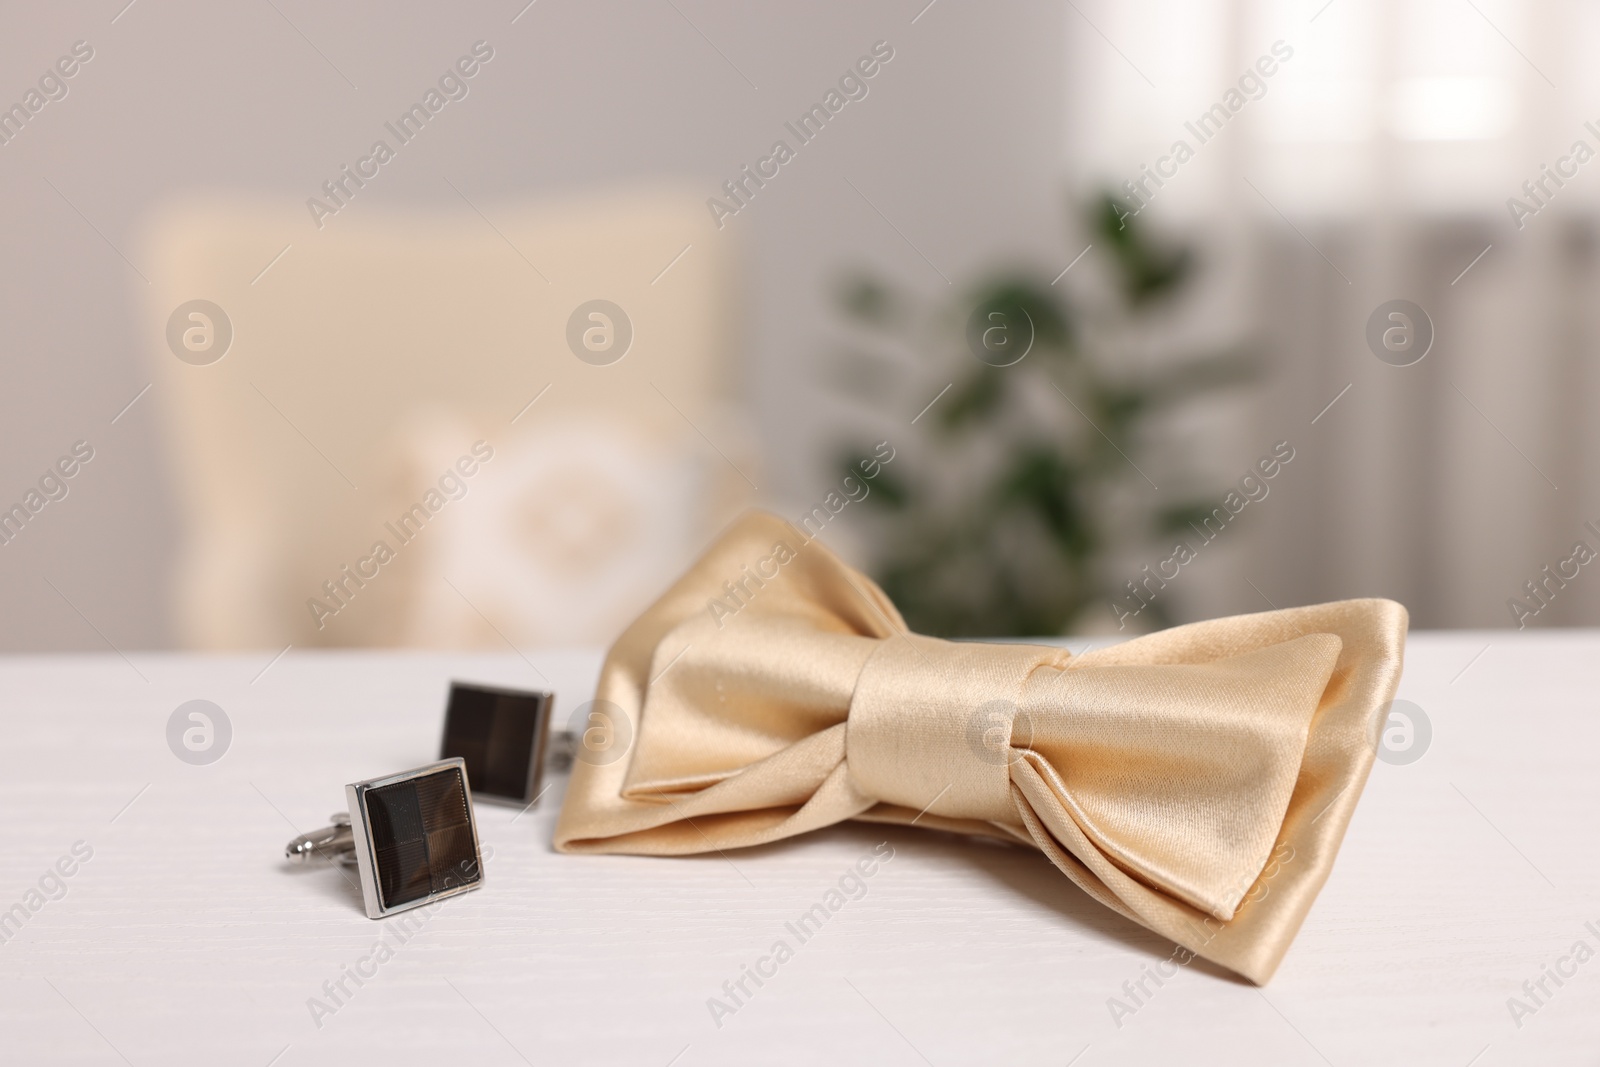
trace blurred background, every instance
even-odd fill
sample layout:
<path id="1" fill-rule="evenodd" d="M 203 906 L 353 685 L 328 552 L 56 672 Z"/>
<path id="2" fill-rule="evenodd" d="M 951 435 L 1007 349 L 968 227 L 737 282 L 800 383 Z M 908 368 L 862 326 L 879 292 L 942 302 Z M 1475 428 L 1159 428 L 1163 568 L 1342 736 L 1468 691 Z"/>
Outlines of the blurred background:
<path id="1" fill-rule="evenodd" d="M 1595 360 L 1600 72 L 1587 55 L 1600 27 L 1593 6 L 1532 0 L 818 2 L 780 5 L 687 0 L 389 5 L 260 0 L 233 5 L 112 1 L 6 10 L 0 64 L 0 213 L 8 267 L 0 298 L 0 648 L 13 651 L 393 645 L 495 648 L 607 643 L 744 507 L 772 508 L 880 579 L 918 630 L 958 635 L 1131 634 L 1174 622 L 1351 596 L 1394 596 L 1420 627 L 1566 626 L 1600 622 L 1600 514 Z"/>

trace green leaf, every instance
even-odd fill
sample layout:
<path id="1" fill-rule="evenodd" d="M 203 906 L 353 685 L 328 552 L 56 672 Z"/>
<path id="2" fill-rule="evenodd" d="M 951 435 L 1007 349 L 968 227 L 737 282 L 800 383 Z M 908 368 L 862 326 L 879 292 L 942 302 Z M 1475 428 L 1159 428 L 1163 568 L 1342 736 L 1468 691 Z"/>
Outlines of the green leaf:
<path id="1" fill-rule="evenodd" d="M 908 485 L 886 466 L 876 459 L 873 454 L 865 449 L 858 449 L 853 453 L 845 455 L 837 467 L 842 477 L 853 478 L 867 485 L 868 493 L 863 502 L 873 501 L 877 506 L 895 510 L 902 510 L 912 500 L 912 493 Z M 867 472 L 876 469 L 879 473 L 874 477 L 868 476 Z"/>
<path id="2" fill-rule="evenodd" d="M 1112 252 L 1120 274 L 1125 297 L 1131 305 L 1138 307 L 1173 292 L 1187 280 L 1194 267 L 1194 255 L 1188 247 L 1160 247 L 1145 235 L 1144 226 L 1122 201 L 1106 192 L 1092 213 L 1091 222 L 1099 238 Z"/>
<path id="3" fill-rule="evenodd" d="M 938 412 L 938 424 L 949 430 L 955 430 L 968 423 L 988 417 L 998 409 L 1005 394 L 1005 368 L 983 367 L 971 378 L 957 387 L 950 396 L 941 403 Z"/>
<path id="4" fill-rule="evenodd" d="M 1003 275 L 980 288 L 972 300 L 973 314 L 986 318 L 989 312 L 1001 312 L 1013 320 L 1020 315 L 1032 324 L 1034 348 L 1060 353 L 1070 350 L 1072 338 L 1069 311 L 1050 287 L 1034 279 L 1018 275 Z"/>
<path id="5" fill-rule="evenodd" d="M 1018 453 L 997 485 L 996 501 L 1003 505 L 1018 505 L 1033 513 L 1043 524 L 1064 554 L 1069 558 L 1080 559 L 1091 553 L 1095 540 L 1089 517 L 1079 498 L 1079 474 L 1061 455 L 1047 447 L 1033 446 Z"/>
<path id="6" fill-rule="evenodd" d="M 1196 500 L 1168 506 L 1160 510 L 1155 517 L 1154 524 L 1157 533 L 1161 535 L 1169 535 L 1177 533 L 1193 533 L 1192 527 L 1200 527 L 1205 520 L 1213 518 L 1213 511 L 1221 505 L 1215 501 L 1204 501 Z"/>
<path id="7" fill-rule="evenodd" d="M 840 305 L 848 316 L 859 321 L 881 327 L 893 326 L 902 316 L 903 310 L 899 296 L 879 279 L 863 274 L 854 274 L 848 277 L 839 285 L 838 298 Z"/>

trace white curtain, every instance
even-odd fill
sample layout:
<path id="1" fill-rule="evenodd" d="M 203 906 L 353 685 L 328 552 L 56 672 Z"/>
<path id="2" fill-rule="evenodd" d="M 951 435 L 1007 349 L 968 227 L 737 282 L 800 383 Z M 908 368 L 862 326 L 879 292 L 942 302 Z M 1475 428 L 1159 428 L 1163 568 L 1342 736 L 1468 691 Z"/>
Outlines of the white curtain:
<path id="1" fill-rule="evenodd" d="M 1600 68 L 1588 53 L 1600 30 L 1600 12 L 1588 5 L 1527 0 L 1337 0 L 1287 4 L 1235 0 L 1075 0 L 1069 13 L 1067 165 L 1074 189 L 1118 189 L 1154 230 L 1196 243 L 1204 274 L 1176 317 L 1196 344 L 1229 338 L 1247 342 L 1264 358 L 1267 378 L 1247 408 L 1222 405 L 1194 423 L 1188 456 L 1227 479 L 1279 439 L 1293 442 L 1297 456 L 1232 544 L 1179 592 L 1180 614 L 1194 616 L 1358 595 L 1390 595 L 1407 603 L 1417 626 L 1538 626 L 1600 623 L 1600 566 L 1574 562 L 1578 540 L 1600 552 L 1600 496 L 1595 490 L 1600 438 L 1590 415 L 1600 397 L 1595 218 L 1600 200 L 1600 107 Z M 1436 333 L 1426 359 L 1405 368 L 1379 362 L 1364 340 L 1369 314 L 1396 297 L 1421 305 Z"/>

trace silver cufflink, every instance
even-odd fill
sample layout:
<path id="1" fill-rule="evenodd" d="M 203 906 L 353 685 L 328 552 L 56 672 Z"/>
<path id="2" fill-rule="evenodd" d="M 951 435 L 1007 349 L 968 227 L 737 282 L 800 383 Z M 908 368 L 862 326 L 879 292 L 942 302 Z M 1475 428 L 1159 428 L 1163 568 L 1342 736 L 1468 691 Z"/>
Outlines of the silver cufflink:
<path id="1" fill-rule="evenodd" d="M 330 827 L 299 836 L 285 848 L 289 860 L 301 863 L 316 856 L 359 868 L 366 915 L 376 919 L 478 888 L 483 884 L 483 867 L 465 760 L 452 758 L 414 769 L 346 785 L 348 814 L 336 814 Z"/>
<path id="2" fill-rule="evenodd" d="M 550 737 L 550 715 L 555 706 L 554 696 L 531 689 L 506 689 L 451 680 L 450 701 L 445 706 L 445 736 L 437 749 L 440 760 L 456 758 L 466 761 L 467 773 L 475 797 L 524 807 L 538 799 L 549 747 L 562 741 L 562 736 Z"/>
<path id="3" fill-rule="evenodd" d="M 346 786 L 348 812 L 333 814 L 330 826 L 295 838 L 285 849 L 289 861 L 300 863 L 316 858 L 358 868 L 367 916 L 378 918 L 477 888 L 482 884 L 482 865 L 473 807 L 473 797 L 529 807 L 542 795 L 543 769 L 568 770 L 573 762 L 574 742 L 571 732 L 550 730 L 554 698 L 547 692 L 515 690 L 453 682 L 448 701 L 439 763 Z"/>
<path id="4" fill-rule="evenodd" d="M 572 735 L 565 731 L 550 731 L 554 697 L 547 692 L 506 689 L 452 681 L 440 753 L 441 759 L 462 758 L 475 797 L 527 807 L 539 798 L 546 762 L 557 771 L 569 768 L 572 761 Z"/>

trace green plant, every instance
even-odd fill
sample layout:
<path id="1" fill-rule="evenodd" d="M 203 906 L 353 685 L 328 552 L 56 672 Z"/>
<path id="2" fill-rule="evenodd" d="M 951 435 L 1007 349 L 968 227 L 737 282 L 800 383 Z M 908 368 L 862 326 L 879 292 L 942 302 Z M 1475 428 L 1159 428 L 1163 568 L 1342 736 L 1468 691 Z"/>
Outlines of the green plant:
<path id="1" fill-rule="evenodd" d="M 1201 507 L 1198 496 L 1178 499 L 1157 489 L 1144 472 L 1159 417 L 1207 391 L 1239 386 L 1254 376 L 1253 362 L 1237 351 L 1194 356 L 1163 353 L 1152 370 L 1141 329 L 1166 308 L 1194 274 L 1192 251 L 1156 242 L 1106 195 L 1087 212 L 1093 247 L 1108 264 L 1113 298 L 1075 308 L 1059 286 L 1026 270 L 1005 271 L 980 282 L 966 300 L 926 308 L 879 278 L 856 275 L 840 290 L 841 307 L 874 349 L 851 357 L 857 367 L 893 367 L 889 352 L 911 353 L 911 373 L 893 378 L 906 393 L 929 397 L 953 377 L 949 389 L 917 419 L 904 460 L 882 474 L 869 498 L 877 508 L 872 571 L 916 631 L 943 636 L 1023 636 L 1061 634 L 1123 592 L 1110 553 L 1180 528 Z M 1031 330 L 1032 346 L 1013 365 L 991 366 L 974 356 L 990 336 L 1019 347 Z M 1165 603 L 1157 603 L 1143 618 L 1163 626 Z M 852 451 L 843 462 L 851 468 L 860 456 Z"/>

